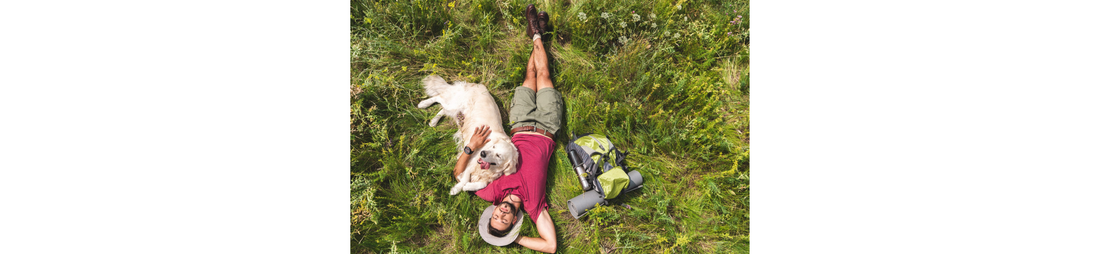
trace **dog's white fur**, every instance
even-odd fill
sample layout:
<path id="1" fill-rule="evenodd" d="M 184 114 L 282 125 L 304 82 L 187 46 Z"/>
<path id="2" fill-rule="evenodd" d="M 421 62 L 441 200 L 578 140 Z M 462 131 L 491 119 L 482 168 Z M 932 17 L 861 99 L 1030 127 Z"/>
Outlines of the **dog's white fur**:
<path id="1" fill-rule="evenodd" d="M 478 126 L 487 125 L 491 132 L 488 137 L 490 141 L 482 148 L 476 151 L 470 157 L 463 173 L 458 176 L 458 183 L 451 188 L 450 195 L 455 195 L 462 191 L 475 191 L 484 188 L 492 181 L 503 175 L 511 175 L 517 171 L 518 151 L 503 128 L 500 112 L 493 98 L 484 85 L 456 81 L 453 85 L 447 83 L 442 77 L 431 75 L 421 80 L 427 95 L 431 97 L 418 103 L 418 108 L 426 108 L 435 103 L 440 103 L 442 108 L 429 123 L 433 128 L 444 115 L 451 117 L 459 125 L 459 129 L 455 134 L 456 142 L 462 144 L 456 157 L 462 154 L 461 148 L 466 146 Z M 495 163 L 487 169 L 482 169 L 477 161 L 479 158 L 486 162 Z M 459 113 L 464 116 L 464 120 L 460 122 L 458 118 Z"/>

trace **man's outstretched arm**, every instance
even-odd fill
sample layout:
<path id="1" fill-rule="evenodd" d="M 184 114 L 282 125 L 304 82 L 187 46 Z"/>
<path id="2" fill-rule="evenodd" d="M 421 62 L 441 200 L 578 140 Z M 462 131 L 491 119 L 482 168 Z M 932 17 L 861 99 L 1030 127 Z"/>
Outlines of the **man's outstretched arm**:
<path id="1" fill-rule="evenodd" d="M 474 134 L 471 139 L 466 145 L 475 153 L 481 148 L 489 141 L 488 134 L 491 132 L 487 126 L 483 125 L 484 126 L 477 127 Z M 464 171 L 468 163 L 468 161 L 471 155 L 469 155 L 463 152 L 460 155 L 454 169 L 454 175 L 457 179 L 460 174 Z"/>
<path id="2" fill-rule="evenodd" d="M 515 241 L 522 246 L 538 251 L 546 253 L 552 253 L 556 252 L 557 243 L 556 240 L 556 233 L 554 225 L 551 218 L 546 209 L 541 209 L 538 220 L 535 225 L 540 238 L 536 238 L 521 236 Z"/>

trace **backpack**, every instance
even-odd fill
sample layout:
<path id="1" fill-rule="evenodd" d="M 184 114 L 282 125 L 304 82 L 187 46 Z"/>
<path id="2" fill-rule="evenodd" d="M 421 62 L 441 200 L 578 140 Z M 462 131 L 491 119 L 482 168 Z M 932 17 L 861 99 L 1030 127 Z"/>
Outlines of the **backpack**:
<path id="1" fill-rule="evenodd" d="M 587 191 L 594 188 L 606 199 L 611 199 L 616 197 L 631 185 L 629 177 L 626 172 L 630 171 L 624 163 L 627 154 L 618 150 L 604 134 L 585 134 L 574 138 L 566 145 L 566 150 L 583 189 Z"/>

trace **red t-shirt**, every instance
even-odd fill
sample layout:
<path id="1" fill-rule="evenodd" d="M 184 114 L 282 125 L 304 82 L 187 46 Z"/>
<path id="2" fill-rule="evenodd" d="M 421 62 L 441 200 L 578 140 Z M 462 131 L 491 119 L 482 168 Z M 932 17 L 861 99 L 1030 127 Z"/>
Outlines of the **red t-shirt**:
<path id="1" fill-rule="evenodd" d="M 550 138 L 536 134 L 516 134 L 511 138 L 519 153 L 517 172 L 511 175 L 503 176 L 492 182 L 484 188 L 475 192 L 476 195 L 487 201 L 493 202 L 494 205 L 499 205 L 503 198 L 510 194 L 515 194 L 521 198 L 524 209 L 533 221 L 537 221 L 540 210 L 548 207 L 545 192 L 549 159 L 554 149 L 555 142 Z"/>

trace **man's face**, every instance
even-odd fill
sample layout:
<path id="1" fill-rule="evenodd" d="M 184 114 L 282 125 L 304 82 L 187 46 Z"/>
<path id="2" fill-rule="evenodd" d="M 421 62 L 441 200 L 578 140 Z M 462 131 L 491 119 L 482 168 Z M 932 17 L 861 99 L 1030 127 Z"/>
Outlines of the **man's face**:
<path id="1" fill-rule="evenodd" d="M 491 227 L 495 228 L 502 231 L 506 229 L 514 223 L 516 213 L 515 208 L 511 203 L 507 202 L 501 202 L 501 205 L 497 206 L 493 213 L 492 218 L 489 223 Z"/>

